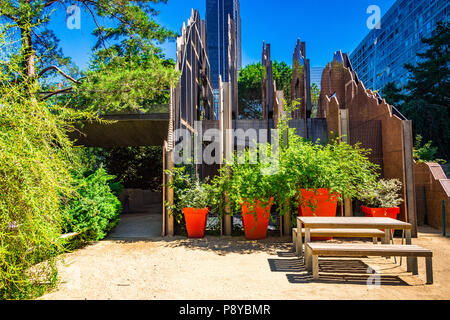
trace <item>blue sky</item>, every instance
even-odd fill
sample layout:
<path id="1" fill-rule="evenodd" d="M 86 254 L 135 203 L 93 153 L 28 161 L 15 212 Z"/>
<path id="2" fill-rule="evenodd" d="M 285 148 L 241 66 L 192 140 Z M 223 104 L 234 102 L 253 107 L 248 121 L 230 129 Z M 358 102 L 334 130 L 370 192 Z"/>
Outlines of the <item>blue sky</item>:
<path id="1" fill-rule="evenodd" d="M 369 32 L 366 22 L 370 15 L 366 12 L 369 5 L 378 5 L 381 10 L 381 16 L 385 14 L 396 0 L 241 0 L 243 65 L 260 61 L 263 41 L 270 43 L 272 50 L 272 59 L 292 63 L 292 56 L 297 37 L 306 42 L 307 55 L 311 60 L 311 66 L 323 66 L 332 59 L 334 51 L 340 50 L 350 53 Z M 54 12 L 54 18 L 50 26 L 61 40 L 61 45 L 65 54 L 72 57 L 77 65 L 84 69 L 89 63 L 90 51 L 96 39 L 90 34 L 95 25 L 85 12 L 81 10 L 81 30 L 69 30 L 65 24 L 66 15 L 63 9 Z M 167 4 L 157 5 L 160 15 L 155 19 L 169 29 L 179 33 L 182 25 L 190 16 L 191 8 L 198 8 L 203 19 L 205 17 L 205 8 L 206 0 L 169 0 Z M 175 58 L 175 42 L 162 44 L 167 57 Z"/>

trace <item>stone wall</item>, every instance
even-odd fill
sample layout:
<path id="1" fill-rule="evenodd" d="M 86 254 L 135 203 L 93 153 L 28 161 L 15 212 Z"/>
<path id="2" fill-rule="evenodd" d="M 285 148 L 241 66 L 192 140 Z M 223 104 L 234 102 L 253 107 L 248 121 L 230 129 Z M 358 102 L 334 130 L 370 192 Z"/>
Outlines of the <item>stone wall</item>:
<path id="1" fill-rule="evenodd" d="M 381 122 L 381 137 L 372 137 L 380 140 L 381 145 L 378 154 L 382 170 L 380 172 L 383 178 L 390 179 L 399 179 L 403 184 L 401 195 L 404 201 L 401 207 L 400 220 L 415 222 L 415 207 L 411 206 L 411 212 L 407 213 L 407 205 L 408 201 L 406 184 L 407 162 L 405 158 L 405 145 L 404 132 L 407 121 L 399 115 L 394 113 L 393 107 L 380 98 L 378 94 L 366 89 L 352 68 L 347 55 L 339 51 L 334 54 L 332 62 L 325 67 L 322 78 L 319 115 L 326 117 L 329 134 L 329 139 L 344 134 L 342 114 L 344 109 L 348 115 L 347 123 L 348 129 L 348 142 L 359 138 L 355 135 L 361 134 L 361 130 L 357 131 L 357 126 L 363 126 L 372 122 Z M 370 147 L 363 144 L 362 147 Z"/>
<path id="2" fill-rule="evenodd" d="M 415 163 L 414 166 L 415 179 L 416 195 L 417 193 L 416 202 L 418 220 L 418 224 L 421 225 L 427 224 L 438 229 L 443 229 L 443 216 L 442 203 L 444 199 L 446 202 L 446 229 L 450 231 L 450 179 L 447 178 L 441 166 L 436 163 Z"/>

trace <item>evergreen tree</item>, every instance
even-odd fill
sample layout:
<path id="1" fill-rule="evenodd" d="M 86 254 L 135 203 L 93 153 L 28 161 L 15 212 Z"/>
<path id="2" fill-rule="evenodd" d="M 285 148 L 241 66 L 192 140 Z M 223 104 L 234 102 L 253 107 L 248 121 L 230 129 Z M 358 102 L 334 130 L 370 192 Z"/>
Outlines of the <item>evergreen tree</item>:
<path id="1" fill-rule="evenodd" d="M 240 70 L 238 85 L 239 106 L 240 116 L 246 119 L 257 119 L 261 118 L 262 113 L 261 98 L 262 90 L 261 88 L 264 69 L 261 63 L 255 63 L 246 66 L 246 67 Z M 273 77 L 276 83 L 277 90 L 283 90 L 285 99 L 290 100 L 291 93 L 292 68 L 284 62 L 273 61 L 272 65 L 273 73 Z"/>
<path id="2" fill-rule="evenodd" d="M 386 84 L 382 90 L 382 94 L 387 103 L 391 105 L 397 106 L 401 105 L 401 103 L 404 99 L 404 95 L 400 92 L 403 90 L 399 89 L 395 83 L 396 82 L 390 82 Z"/>
<path id="3" fill-rule="evenodd" d="M 423 38 L 422 42 L 427 45 L 427 49 L 423 52 L 416 54 L 420 59 L 416 65 L 406 64 L 405 67 L 409 72 L 410 75 L 409 80 L 403 91 L 392 82 L 387 84 L 382 91 L 384 97 L 388 103 L 396 106 L 408 119 L 412 120 L 414 135 L 420 135 L 424 141 L 432 141 L 439 151 L 436 156 L 446 159 L 450 159 L 450 85 L 450 75 L 449 71 L 450 59 L 449 45 L 450 41 L 449 22 L 438 22 L 436 29 L 430 38 Z"/>
<path id="4" fill-rule="evenodd" d="M 437 146 L 439 151 L 438 156 L 448 160 L 450 156 L 450 76 L 449 68 L 450 62 L 450 53 L 449 49 L 450 37 L 449 22 L 439 22 L 436 29 L 431 37 L 422 39 L 422 42 L 428 46 L 426 51 L 416 54 L 420 59 L 416 66 L 407 63 L 405 67 L 410 73 L 410 77 L 406 89 L 409 93 L 405 98 L 405 102 L 400 109 L 406 117 L 413 121 L 413 128 L 416 135 L 421 135 L 425 141 L 432 141 Z"/>
<path id="5" fill-rule="evenodd" d="M 45 90 L 36 91 L 37 84 L 29 94 L 37 94 L 43 101 L 59 94 L 76 93 L 75 100 L 70 104 L 100 112 L 143 109 L 152 100 L 161 98 L 170 86 L 177 82 L 178 75 L 173 66 L 173 62 L 165 60 L 157 44 L 174 38 L 175 34 L 155 22 L 154 18 L 158 13 L 153 6 L 159 3 L 166 3 L 168 0 L 142 0 L 138 1 L 124 0 L 120 1 L 108 0 L 86 0 L 72 1 L 71 5 L 76 5 L 87 13 L 97 26 L 93 32 L 97 38 L 90 70 L 84 74 L 80 74 L 77 69 L 70 65 L 71 60 L 63 55 L 53 31 L 47 28 L 54 10 L 65 10 L 68 5 L 65 0 L 20 0 L 16 1 L 0 0 L 0 17 L 2 24 L 1 32 L 14 35 L 17 40 L 15 57 L 22 67 L 22 76 L 4 68 L 2 72 L 9 72 L 9 77 L 13 82 L 24 81 L 20 77 L 28 77 L 26 83 L 41 82 Z M 57 89 L 48 80 L 50 74 L 57 74 L 67 80 Z M 105 21 L 103 26 L 99 21 Z"/>

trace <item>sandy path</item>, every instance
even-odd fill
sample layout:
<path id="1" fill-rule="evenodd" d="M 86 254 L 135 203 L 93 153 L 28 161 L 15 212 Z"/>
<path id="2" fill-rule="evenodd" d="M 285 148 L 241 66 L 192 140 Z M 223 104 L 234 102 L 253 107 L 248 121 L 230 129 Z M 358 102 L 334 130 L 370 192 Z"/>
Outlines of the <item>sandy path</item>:
<path id="1" fill-rule="evenodd" d="M 65 261 L 60 266 L 61 283 L 57 291 L 45 295 L 42 299 L 258 299 L 450 299 L 450 239 L 430 234 L 420 234 L 420 239 L 413 239 L 413 243 L 433 250 L 434 285 L 430 286 L 425 285 L 425 262 L 419 258 L 419 276 L 413 276 L 405 272 L 405 259 L 402 267 L 396 266 L 393 261 L 382 258 L 354 259 L 334 261 L 328 260 L 322 263 L 321 268 L 340 271 L 334 275 L 322 274 L 320 282 L 312 282 L 301 261 L 293 257 L 291 244 L 275 238 L 262 242 L 210 238 L 201 240 L 168 239 L 158 239 L 151 241 L 125 242 L 121 241 L 103 241 L 66 255 Z M 363 274 L 368 266 L 379 267 L 383 275 L 381 287 L 368 287 L 366 283 L 368 276 Z"/>

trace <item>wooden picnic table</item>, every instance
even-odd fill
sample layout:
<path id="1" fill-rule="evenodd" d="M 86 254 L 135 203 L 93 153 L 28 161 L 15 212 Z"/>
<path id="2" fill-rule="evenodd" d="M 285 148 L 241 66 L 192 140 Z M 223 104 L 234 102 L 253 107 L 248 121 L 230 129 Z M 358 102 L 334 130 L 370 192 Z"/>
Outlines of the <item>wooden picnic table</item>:
<path id="1" fill-rule="evenodd" d="M 305 229 L 305 244 L 311 241 L 311 229 L 355 229 L 353 228 L 362 229 L 384 229 L 385 231 L 384 244 L 389 244 L 391 230 L 405 230 L 406 244 L 411 246 L 411 233 L 412 225 L 408 223 L 390 218 L 380 217 L 297 217 L 297 230 L 302 230 L 303 226 Z M 416 263 L 417 258 L 407 258 L 407 268 L 409 273 L 412 270 L 413 264 Z M 305 250 L 305 262 L 308 262 L 311 257 L 310 253 Z M 297 239 L 297 245 L 301 248 L 303 239 L 300 235 Z"/>

